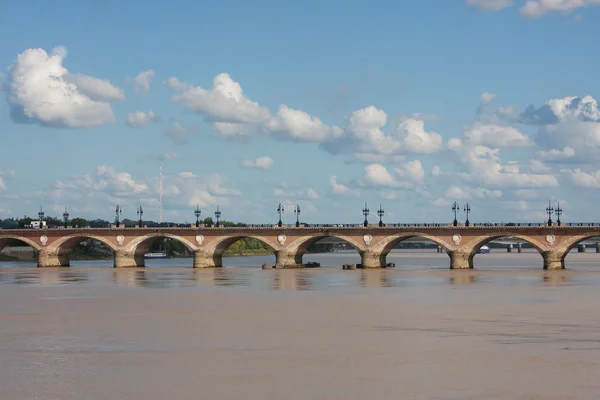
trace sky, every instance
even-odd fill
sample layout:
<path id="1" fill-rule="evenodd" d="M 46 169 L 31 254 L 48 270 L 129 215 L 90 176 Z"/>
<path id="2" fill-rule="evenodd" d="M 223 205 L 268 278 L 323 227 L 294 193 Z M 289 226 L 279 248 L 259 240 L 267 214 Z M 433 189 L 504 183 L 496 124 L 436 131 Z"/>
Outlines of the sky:
<path id="1" fill-rule="evenodd" d="M 600 20 L 600 0 L 421 0 L 417 1 L 307 0 L 301 2 L 222 0 L 217 2 L 112 0 L 0 0 L 0 218 L 35 216 L 42 205 L 47 215 L 60 216 L 67 206 L 71 217 L 113 219 L 117 204 L 123 209 L 122 217 L 135 219 L 138 206 L 144 207 L 144 219 L 159 221 L 159 170 L 163 170 L 163 221 L 194 222 L 196 205 L 207 218 L 219 206 L 224 220 L 269 224 L 277 222 L 277 205 L 284 204 L 284 222 L 294 222 L 293 206 L 299 205 L 303 223 L 362 223 L 365 201 L 373 223 L 381 203 L 387 223 L 452 222 L 452 205 L 471 207 L 471 222 L 543 222 L 547 205 L 561 206 L 563 222 L 599 222 L 596 199 L 600 188 L 600 88 L 597 37 Z"/>

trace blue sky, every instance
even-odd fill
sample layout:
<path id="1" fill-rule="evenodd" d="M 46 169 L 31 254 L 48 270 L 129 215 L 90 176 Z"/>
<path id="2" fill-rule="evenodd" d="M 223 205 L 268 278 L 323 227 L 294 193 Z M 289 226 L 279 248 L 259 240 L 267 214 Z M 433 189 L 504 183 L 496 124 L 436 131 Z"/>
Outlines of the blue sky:
<path id="1" fill-rule="evenodd" d="M 595 195 L 600 187 L 600 115 L 596 101 L 600 94 L 596 40 L 600 11 L 597 1 L 502 0 L 434 1 L 306 1 L 292 4 L 272 1 L 222 1 L 218 2 L 106 0 L 1 0 L 0 9 L 0 64 L 3 86 L 0 108 L 0 217 L 34 215 L 42 204 L 49 214 L 59 215 L 66 205 L 73 216 L 112 219 L 116 204 L 122 205 L 126 217 L 134 218 L 137 205 L 144 205 L 148 219 L 158 220 L 158 170 L 162 164 L 165 220 L 192 221 L 196 203 L 209 216 L 219 204 L 225 219 L 258 223 L 276 222 L 278 202 L 287 205 L 286 220 L 293 221 L 292 206 L 300 203 L 306 223 L 359 222 L 365 200 L 373 211 L 383 202 L 387 222 L 450 222 L 452 202 L 471 203 L 473 221 L 542 221 L 548 200 L 562 203 L 565 221 L 596 221 Z"/>

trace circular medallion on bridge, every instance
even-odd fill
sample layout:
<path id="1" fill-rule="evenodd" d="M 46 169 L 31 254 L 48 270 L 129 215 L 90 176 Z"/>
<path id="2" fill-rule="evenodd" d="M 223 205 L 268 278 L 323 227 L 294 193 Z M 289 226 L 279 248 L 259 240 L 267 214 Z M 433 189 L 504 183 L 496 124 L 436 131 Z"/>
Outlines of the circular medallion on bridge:
<path id="1" fill-rule="evenodd" d="M 42 245 L 45 246 L 48 240 L 48 237 L 45 235 L 41 235 L 39 239 Z"/>
<path id="2" fill-rule="evenodd" d="M 456 234 L 452 236 L 452 239 L 455 245 L 459 245 L 459 244 L 461 240 L 462 239 L 460 235 Z"/>
<path id="3" fill-rule="evenodd" d="M 281 246 L 282 245 L 285 243 L 285 242 L 287 238 L 285 235 L 282 234 L 278 236 L 277 239 Z"/>
<path id="4" fill-rule="evenodd" d="M 547 235 L 546 235 L 545 239 L 550 246 L 552 246 L 554 243 L 556 239 L 554 235 L 553 234 L 549 234 Z"/>
<path id="5" fill-rule="evenodd" d="M 195 238 L 196 242 L 200 245 L 202 244 L 204 240 L 204 236 L 202 235 L 197 235 Z"/>
<path id="6" fill-rule="evenodd" d="M 372 241 L 372 236 L 368 234 L 366 234 L 363 236 L 363 240 L 368 247 Z"/>
<path id="7" fill-rule="evenodd" d="M 120 245 L 122 245 L 124 241 L 124 236 L 122 235 L 118 235 L 116 238 L 116 242 Z"/>

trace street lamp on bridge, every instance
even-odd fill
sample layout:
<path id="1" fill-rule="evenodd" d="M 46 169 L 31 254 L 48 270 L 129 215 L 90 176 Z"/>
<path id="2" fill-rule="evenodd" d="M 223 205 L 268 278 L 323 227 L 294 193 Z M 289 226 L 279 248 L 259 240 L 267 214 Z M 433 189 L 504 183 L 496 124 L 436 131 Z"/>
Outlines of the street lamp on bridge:
<path id="1" fill-rule="evenodd" d="M 122 213 L 122 208 L 118 205 L 117 204 L 115 211 L 116 215 L 115 220 L 115 224 L 117 228 L 120 226 L 120 217 Z"/>
<path id="2" fill-rule="evenodd" d="M 467 203 L 464 207 L 464 211 L 466 214 L 466 219 L 465 226 L 468 227 L 470 226 L 469 215 L 471 211 L 470 205 Z"/>
<path id="3" fill-rule="evenodd" d="M 377 210 L 377 214 L 379 217 L 379 227 L 383 227 L 383 223 L 382 219 L 385 213 L 382 207 L 381 202 L 380 205 L 378 212 Z"/>
<path id="4" fill-rule="evenodd" d="M 452 206 L 452 210 L 454 213 L 454 217 L 453 226 L 455 226 L 455 228 L 458 224 L 457 218 L 457 214 L 460 210 L 460 207 L 458 203 L 456 202 L 454 202 Z"/>
<path id="5" fill-rule="evenodd" d="M 278 214 L 279 216 L 278 227 L 282 227 L 282 215 L 284 212 L 284 206 L 280 203 L 279 202 L 277 209 Z"/>
<path id="6" fill-rule="evenodd" d="M 67 228 L 68 226 L 69 213 L 68 212 L 67 207 L 65 207 L 65 210 L 63 214 L 64 226 L 64 228 Z"/>
<path id="7" fill-rule="evenodd" d="M 196 217 L 196 228 L 198 228 L 200 223 L 199 220 L 199 219 L 201 215 L 201 210 L 199 209 L 199 205 L 197 205 L 197 207 L 194 213 Z"/>
<path id="8" fill-rule="evenodd" d="M 296 216 L 296 227 L 298 227 L 300 226 L 299 221 L 299 216 L 301 212 L 300 206 L 298 205 L 297 204 L 294 208 L 294 213 Z"/>
<path id="9" fill-rule="evenodd" d="M 138 206 L 140 207 L 137 210 L 137 212 L 139 219 L 138 227 L 141 228 L 143 224 L 142 218 L 143 214 L 143 210 L 142 206 Z"/>
<path id="10" fill-rule="evenodd" d="M 44 227 L 43 226 L 43 222 L 45 214 L 41 205 L 40 208 L 40 212 L 39 210 L 38 215 L 40 222 L 40 228 Z"/>
<path id="11" fill-rule="evenodd" d="M 220 212 L 219 207 L 217 204 L 217 208 L 214 214 L 216 219 L 216 222 L 215 227 L 220 227 L 220 223 L 221 211 Z"/>
<path id="12" fill-rule="evenodd" d="M 561 216 L 563 212 L 562 208 L 560 208 L 560 204 L 558 201 L 557 208 L 555 209 L 555 213 L 557 217 L 557 226 L 561 227 L 561 223 L 560 216 Z"/>
<path id="13" fill-rule="evenodd" d="M 547 222 L 548 226 L 552 226 L 552 221 L 551 216 L 554 212 L 554 208 L 551 207 L 551 203 L 550 200 L 547 209 L 546 207 L 546 212 L 548 215 L 548 220 Z"/>
<path id="14" fill-rule="evenodd" d="M 365 228 L 366 227 L 368 226 L 368 218 L 367 218 L 370 212 L 370 211 L 367 206 L 367 204 L 365 201 L 365 206 L 363 210 L 362 209 L 362 214 L 363 214 L 365 219 L 363 224 Z"/>

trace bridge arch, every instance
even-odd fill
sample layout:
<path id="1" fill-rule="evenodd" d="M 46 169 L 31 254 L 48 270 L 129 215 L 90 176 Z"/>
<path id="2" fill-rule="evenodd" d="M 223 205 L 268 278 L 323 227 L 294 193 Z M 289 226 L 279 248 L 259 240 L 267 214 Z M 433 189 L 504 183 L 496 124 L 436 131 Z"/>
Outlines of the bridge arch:
<path id="1" fill-rule="evenodd" d="M 16 235 L 4 234 L 0 234 L 0 251 L 12 243 L 18 242 L 26 244 L 31 247 L 35 251 L 40 251 L 42 247 L 40 244 L 31 239 L 24 237 Z"/>
<path id="2" fill-rule="evenodd" d="M 309 235 L 301 237 L 286 245 L 284 249 L 286 251 L 292 251 L 299 254 L 303 255 L 307 252 L 309 247 L 323 239 L 328 238 L 334 238 L 339 239 L 347 243 L 356 249 L 360 253 L 366 250 L 365 244 L 345 235 L 338 234 L 326 232 L 317 234 Z"/>
<path id="3" fill-rule="evenodd" d="M 483 246 L 497 239 L 511 237 L 523 242 L 527 243 L 537 250 L 537 251 L 543 259 L 545 253 L 547 253 L 548 249 L 546 245 L 541 243 L 535 239 L 528 236 L 513 232 L 499 232 L 480 236 L 473 239 L 464 245 L 468 253 L 468 260 L 470 268 L 474 268 L 474 259 L 475 257 Z"/>
<path id="4" fill-rule="evenodd" d="M 422 233 L 416 232 L 412 233 L 401 233 L 403 234 L 392 235 L 381 240 L 375 244 L 377 250 L 380 251 L 383 256 L 387 256 L 392 249 L 399 243 L 412 238 L 420 238 L 425 239 L 434 243 L 449 251 L 452 247 L 451 245 L 438 237 Z"/>
<path id="5" fill-rule="evenodd" d="M 277 256 L 279 249 L 275 247 L 268 239 L 260 235 L 248 234 L 235 234 L 235 235 L 222 238 L 215 242 L 211 242 L 212 253 L 211 251 L 210 256 L 214 265 L 219 267 L 223 266 L 223 257 L 228 249 L 237 242 L 246 239 L 253 239 L 259 242 L 276 256 Z M 262 255 L 261 253 L 256 255 Z"/>
<path id="6" fill-rule="evenodd" d="M 93 240 L 97 241 L 101 243 L 114 253 L 117 251 L 117 247 L 105 237 L 95 235 L 81 234 L 74 234 L 59 239 L 52 243 L 52 247 L 57 248 L 60 254 L 70 251 L 79 244 L 86 240 Z"/>
<path id="7" fill-rule="evenodd" d="M 561 260 L 564 266 L 565 259 L 572 249 L 579 245 L 583 241 L 591 239 L 595 237 L 600 237 L 600 234 L 597 232 L 591 232 L 571 237 L 562 242 L 559 247 L 563 254 L 562 255 Z"/>

